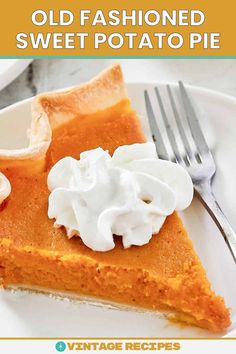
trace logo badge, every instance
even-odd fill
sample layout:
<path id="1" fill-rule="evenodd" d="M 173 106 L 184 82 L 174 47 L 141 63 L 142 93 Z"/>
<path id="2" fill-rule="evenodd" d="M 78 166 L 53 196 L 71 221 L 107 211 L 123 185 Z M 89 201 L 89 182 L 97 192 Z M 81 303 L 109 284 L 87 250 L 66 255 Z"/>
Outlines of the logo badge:
<path id="1" fill-rule="evenodd" d="M 61 341 L 60 341 L 56 343 L 55 347 L 58 352 L 62 352 L 66 349 L 66 345 L 65 342 Z"/>

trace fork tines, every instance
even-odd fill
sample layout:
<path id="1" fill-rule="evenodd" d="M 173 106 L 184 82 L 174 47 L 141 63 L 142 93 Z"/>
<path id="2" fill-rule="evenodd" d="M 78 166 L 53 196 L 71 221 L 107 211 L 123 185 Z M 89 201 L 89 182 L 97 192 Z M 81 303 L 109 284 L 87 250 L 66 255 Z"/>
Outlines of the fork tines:
<path id="1" fill-rule="evenodd" d="M 191 148 L 189 140 L 187 136 L 179 113 L 177 107 L 170 85 L 167 85 L 167 91 L 170 103 L 173 113 L 183 145 L 185 153 L 181 154 L 174 132 L 166 113 L 159 89 L 155 86 L 155 93 L 162 117 L 168 138 L 170 144 L 175 158 L 172 160 L 178 163 L 185 163 L 188 167 L 194 159 L 196 162 L 201 163 L 203 156 L 207 154 L 211 154 L 203 134 L 197 117 L 192 104 L 183 83 L 179 80 L 179 88 L 184 109 L 193 140 L 196 147 L 196 152 Z M 168 153 L 162 137 L 152 105 L 150 100 L 149 93 L 145 89 L 144 95 L 148 118 L 153 140 L 154 140 L 159 158 L 170 160 L 170 157 Z"/>

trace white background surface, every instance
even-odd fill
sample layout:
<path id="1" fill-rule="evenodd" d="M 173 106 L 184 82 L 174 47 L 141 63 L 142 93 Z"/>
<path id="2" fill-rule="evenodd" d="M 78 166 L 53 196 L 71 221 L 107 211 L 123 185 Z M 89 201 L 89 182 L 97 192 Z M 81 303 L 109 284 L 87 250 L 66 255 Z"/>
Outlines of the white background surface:
<path id="1" fill-rule="evenodd" d="M 202 340 L 164 340 L 152 340 L 148 339 L 146 340 L 137 340 L 139 341 L 131 340 L 100 340 L 99 343 L 122 343 L 122 351 L 117 351 L 124 353 L 131 353 L 138 354 L 151 352 L 148 350 L 125 350 L 127 343 L 138 343 L 136 344 L 144 343 L 180 343 L 180 350 L 176 351 L 177 350 L 170 351 L 163 348 L 155 351 L 163 353 L 173 352 L 181 354 L 220 354 L 224 353 L 231 354 L 235 354 L 236 340 L 212 340 L 208 341 Z M 18 340 L 5 340 L 0 342 L 0 347 L 1 353 L 8 354 L 16 353 L 33 354 L 31 353 L 38 354 L 54 354 L 58 353 L 55 348 L 56 343 L 60 340 L 27 340 L 22 341 Z M 112 354 L 117 352 L 113 350 L 88 350 L 84 351 L 80 350 L 76 351 L 77 345 L 75 344 L 79 343 L 81 348 L 81 343 L 97 343 L 97 340 L 90 341 L 82 340 L 62 340 L 66 345 L 74 343 L 75 346 L 73 351 L 70 352 L 67 345 L 66 350 L 61 353 L 93 353 L 104 352 L 108 354 Z"/>

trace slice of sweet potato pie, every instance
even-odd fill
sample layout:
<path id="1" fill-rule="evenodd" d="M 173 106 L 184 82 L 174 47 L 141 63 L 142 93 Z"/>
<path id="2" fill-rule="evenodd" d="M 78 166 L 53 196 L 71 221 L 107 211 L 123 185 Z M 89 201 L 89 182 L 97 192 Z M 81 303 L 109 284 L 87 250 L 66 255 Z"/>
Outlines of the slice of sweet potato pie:
<path id="1" fill-rule="evenodd" d="M 176 210 L 181 210 L 191 202 L 192 192 L 191 180 L 179 165 L 157 159 L 152 143 L 146 143 L 139 119 L 128 98 L 120 66 L 116 63 L 89 82 L 66 91 L 42 94 L 34 98 L 32 105 L 32 119 L 28 148 L 15 150 L 0 150 L 0 280 L 4 288 L 16 286 L 56 293 L 61 292 L 91 296 L 112 302 L 156 310 L 170 310 L 178 320 L 216 332 L 224 331 L 230 324 L 230 316 L 223 299 L 213 293 L 205 272 Z M 189 187 L 185 188 L 181 180 Z"/>

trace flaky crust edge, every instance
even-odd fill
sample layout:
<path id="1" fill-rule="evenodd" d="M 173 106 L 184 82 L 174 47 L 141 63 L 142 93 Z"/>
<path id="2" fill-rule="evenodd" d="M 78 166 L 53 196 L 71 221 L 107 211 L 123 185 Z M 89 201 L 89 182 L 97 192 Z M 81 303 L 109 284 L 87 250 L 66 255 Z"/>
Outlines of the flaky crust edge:
<path id="1" fill-rule="evenodd" d="M 34 98 L 32 104 L 32 115 L 31 126 L 28 134 L 29 138 L 29 146 L 26 148 L 12 150 L 0 149 L 0 168 L 23 163 L 29 164 L 32 162 L 37 164 L 45 160 L 46 154 L 52 139 L 52 131 L 59 125 L 67 122 L 79 115 L 86 115 L 95 113 L 101 110 L 104 110 L 118 103 L 127 97 L 121 66 L 118 64 L 113 64 L 90 81 L 75 87 L 57 92 L 47 92 L 39 95 Z"/>

